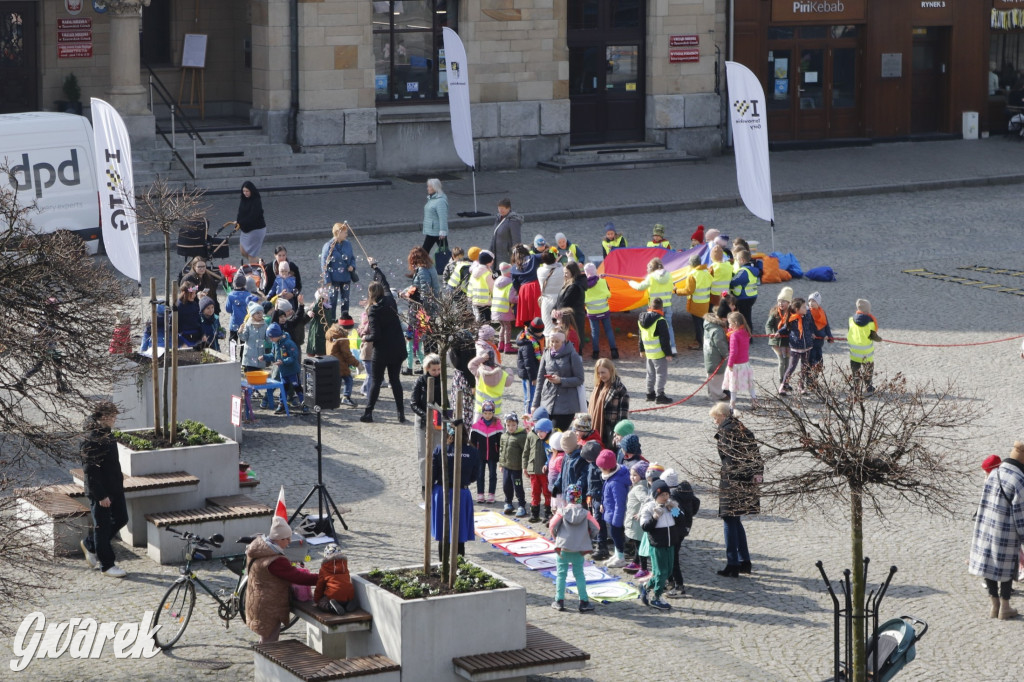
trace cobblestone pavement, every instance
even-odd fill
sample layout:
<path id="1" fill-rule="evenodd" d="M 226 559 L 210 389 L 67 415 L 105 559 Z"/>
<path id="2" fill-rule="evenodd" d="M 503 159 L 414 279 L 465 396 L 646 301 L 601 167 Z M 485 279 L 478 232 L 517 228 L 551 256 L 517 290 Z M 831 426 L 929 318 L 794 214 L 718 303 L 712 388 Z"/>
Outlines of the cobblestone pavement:
<path id="1" fill-rule="evenodd" d="M 849 563 L 848 535 L 842 513 L 834 509 L 751 517 L 746 520 L 755 573 L 738 581 L 715 575 L 725 558 L 715 492 L 701 488 L 702 510 L 681 552 L 689 596 L 662 615 L 632 602 L 602 605 L 594 615 L 551 611 L 552 585 L 487 545 L 471 543 L 470 557 L 526 586 L 530 621 L 593 653 L 591 664 L 581 675 L 551 675 L 555 679 L 752 680 L 819 680 L 829 676 L 832 652 L 831 605 L 814 564 L 819 558 L 834 577 Z M 1017 187 L 1010 185 L 914 193 L 816 199 L 778 205 L 777 247 L 796 254 L 805 268 L 826 264 L 835 267 L 840 280 L 829 284 L 793 283 L 798 296 L 818 289 L 839 334 L 858 296 L 872 300 L 883 338 L 914 343 L 970 343 L 1019 335 L 1022 297 L 901 274 L 912 266 L 955 275 L 958 267 L 979 264 L 1021 269 Z M 882 609 L 883 619 L 912 613 L 932 626 L 899 680 L 1009 680 L 1021 669 L 1017 649 L 1005 644 L 1021 634 L 1021 623 L 987 619 L 988 601 L 979 580 L 966 574 L 971 522 L 983 479 L 981 472 L 964 481 L 959 513 L 951 518 L 930 510 L 893 507 L 887 521 L 868 516 L 864 553 L 872 558 L 872 583 L 892 564 L 900 567 Z M 422 519 L 418 509 L 411 426 L 399 426 L 386 389 L 374 425 L 359 424 L 356 409 L 333 410 L 324 420 L 325 478 L 339 504 L 351 508 L 342 542 L 354 569 L 414 563 L 422 556 Z M 1020 375 L 1019 341 L 978 347 L 928 348 L 882 344 L 876 353 L 878 372 L 902 371 L 915 381 L 956 379 L 986 409 L 970 435 L 974 443 L 956 458 L 975 471 L 986 454 L 1008 452 L 1024 417 L 1011 377 Z M 97 661 L 37 660 L 20 675 L 6 669 L 12 642 L 0 643 L 1 679 L 140 679 L 145 680 L 252 679 L 252 633 L 237 623 L 225 631 L 209 599 L 200 595 L 190 626 L 174 652 L 147 660 L 115 660 L 109 649 Z M 118 545 L 119 562 L 130 572 L 126 581 L 114 582 L 88 570 L 79 558 L 60 561 L 57 586 L 40 609 L 54 622 L 71 616 L 136 621 L 156 605 L 177 568 L 156 566 L 144 555 Z M 272 505 L 282 484 L 294 506 L 315 479 L 315 420 L 262 413 L 247 434 L 241 453 L 263 479 L 253 496 Z M 700 395 L 680 406 L 634 416 L 646 457 L 692 474 L 701 460 L 715 457 L 707 397 Z M 767 228 L 740 208 L 637 213 L 620 218 L 634 242 L 640 241 L 640 227 L 664 221 L 678 243 L 699 223 L 769 243 Z M 404 284 L 400 258 L 418 238 L 407 233 L 364 236 L 365 247 L 381 259 L 393 283 Z M 351 194 L 289 196 L 293 225 L 321 225 Z M 637 408 L 643 407 L 643 371 L 625 331 L 632 328 L 634 316 L 622 314 L 617 321 L 619 344 L 630 351 L 618 365 Z M 693 391 L 704 378 L 700 354 L 685 350 L 671 367 L 668 395 L 679 398 Z M 306 276 L 315 274 L 321 240 L 282 239 Z M 776 360 L 763 340 L 750 349 L 758 381 L 770 385 Z M 530 221 L 524 232 L 580 234 L 578 220 Z M 765 285 L 755 311 L 755 327 L 761 328 L 779 285 Z M 491 230 L 482 227 L 459 230 L 455 244 L 485 244 Z M 144 277 L 159 271 L 160 255 L 146 252 L 143 261 Z M 806 175 L 811 184 L 827 187 L 821 176 L 840 172 L 829 165 Z M 572 205 L 599 205 L 602 195 L 564 196 Z M 1020 278 L 975 273 L 979 279 L 1015 286 Z M 597 253 L 599 236 L 588 234 L 579 240 L 586 253 Z M 232 576 L 217 563 L 208 570 L 225 587 Z M 679 348 L 688 345 L 689 324 L 678 319 Z M 839 344 L 827 350 L 829 361 L 847 361 Z M 880 182 L 896 176 L 893 167 L 878 167 Z M 754 431 L 768 431 L 772 425 L 749 419 Z M 511 405 L 519 405 L 520 388 L 510 387 Z M 1000 159 L 1004 148 L 992 140 L 987 144 Z M 778 153 L 775 163 L 797 157 Z"/>

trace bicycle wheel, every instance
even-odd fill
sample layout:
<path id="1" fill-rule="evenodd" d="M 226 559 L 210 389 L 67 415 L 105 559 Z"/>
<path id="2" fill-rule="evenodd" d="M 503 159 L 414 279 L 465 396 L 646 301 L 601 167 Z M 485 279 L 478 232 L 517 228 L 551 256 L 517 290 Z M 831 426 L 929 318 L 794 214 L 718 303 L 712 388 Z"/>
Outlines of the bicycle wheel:
<path id="1" fill-rule="evenodd" d="M 246 623 L 245 602 L 246 590 L 248 582 L 248 575 L 246 575 L 239 588 L 239 615 L 243 623 Z M 281 632 L 286 631 L 293 626 L 299 619 L 297 615 L 291 614 L 289 622 L 281 627 Z"/>
<path id="2" fill-rule="evenodd" d="M 153 625 L 161 625 L 154 634 L 154 643 L 161 649 L 170 649 L 182 635 L 188 624 L 195 604 L 195 588 L 193 583 L 183 576 L 170 586 L 164 596 L 154 616 Z"/>

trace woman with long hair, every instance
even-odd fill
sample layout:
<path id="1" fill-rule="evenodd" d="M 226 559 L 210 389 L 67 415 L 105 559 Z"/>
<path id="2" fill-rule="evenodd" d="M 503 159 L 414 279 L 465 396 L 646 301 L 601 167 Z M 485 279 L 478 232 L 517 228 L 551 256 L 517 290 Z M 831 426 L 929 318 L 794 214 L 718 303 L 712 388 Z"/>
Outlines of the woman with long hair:
<path id="1" fill-rule="evenodd" d="M 629 393 L 618 376 L 613 362 L 606 358 L 601 358 L 596 361 L 594 372 L 594 385 L 588 402 L 588 412 L 591 418 L 592 428 L 600 434 L 601 441 L 609 450 L 613 441 L 615 425 L 629 417 Z"/>
<path id="2" fill-rule="evenodd" d="M 383 287 L 378 282 L 372 282 L 368 288 L 367 309 L 367 330 L 363 340 L 373 342 L 372 368 L 373 372 L 369 399 L 360 421 L 365 422 L 373 422 L 373 411 L 378 398 L 385 371 L 387 371 L 397 410 L 399 423 L 405 423 L 403 395 L 400 373 L 401 364 L 407 357 L 404 335 L 394 299 L 389 296 L 385 296 Z"/>
<path id="3" fill-rule="evenodd" d="M 245 181 L 242 186 L 238 209 L 236 215 L 236 222 L 241 233 L 239 245 L 243 259 L 248 259 L 249 264 L 254 265 L 259 262 L 260 251 L 266 235 L 266 223 L 259 191 L 251 181 Z"/>
<path id="4" fill-rule="evenodd" d="M 221 311 L 218 295 L 218 289 L 223 281 L 223 277 L 215 268 L 211 268 L 206 259 L 200 256 L 196 256 L 190 263 L 188 276 L 198 280 L 200 291 L 213 300 L 215 308 L 215 314 L 219 315 Z"/>
<path id="5" fill-rule="evenodd" d="M 331 295 L 328 304 L 332 311 L 339 305 L 338 318 L 349 313 L 351 283 L 357 280 L 355 270 L 356 258 L 349 239 L 350 228 L 347 222 L 338 222 L 332 226 L 332 239 L 327 241 L 322 248 L 320 258 L 322 286 L 330 286 Z"/>
<path id="6" fill-rule="evenodd" d="M 719 500 L 719 515 L 723 521 L 727 560 L 727 566 L 716 573 L 725 577 L 736 577 L 741 573 L 751 573 L 752 566 L 741 516 L 760 513 L 760 503 L 757 487 L 761 482 L 763 474 L 763 464 L 754 435 L 734 414 L 728 403 L 718 402 L 711 408 L 710 415 L 717 428 L 715 436 L 721 464 Z"/>
<path id="7" fill-rule="evenodd" d="M 555 302 L 556 308 L 571 308 L 577 333 L 580 334 L 583 329 L 586 317 L 585 304 L 586 278 L 580 265 L 574 261 L 564 265 L 563 285 Z M 576 352 L 580 352 L 579 346 Z"/>

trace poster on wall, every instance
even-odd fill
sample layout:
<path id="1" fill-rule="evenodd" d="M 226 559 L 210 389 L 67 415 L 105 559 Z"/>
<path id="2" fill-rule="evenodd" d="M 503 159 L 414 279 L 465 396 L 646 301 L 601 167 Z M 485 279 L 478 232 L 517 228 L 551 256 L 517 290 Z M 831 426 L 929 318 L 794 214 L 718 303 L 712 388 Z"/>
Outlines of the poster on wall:
<path id="1" fill-rule="evenodd" d="M 87 58 L 92 57 L 93 43 L 92 18 L 57 18 L 57 46 L 59 59 L 78 58 Z"/>

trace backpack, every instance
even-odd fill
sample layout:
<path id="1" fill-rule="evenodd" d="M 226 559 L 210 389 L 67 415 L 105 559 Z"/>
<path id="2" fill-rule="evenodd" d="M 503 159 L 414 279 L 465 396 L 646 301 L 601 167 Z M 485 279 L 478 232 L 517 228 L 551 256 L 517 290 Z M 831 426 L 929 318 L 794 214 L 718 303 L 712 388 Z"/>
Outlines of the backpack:
<path id="1" fill-rule="evenodd" d="M 688 537 L 693 521 L 700 508 L 701 501 L 695 494 L 691 485 L 688 481 L 681 481 L 679 484 L 670 490 L 670 497 L 678 503 L 681 513 L 681 518 L 677 519 L 677 524 L 680 528 L 682 538 Z"/>

